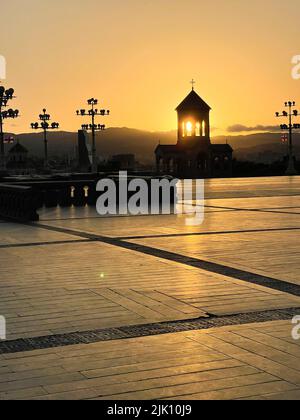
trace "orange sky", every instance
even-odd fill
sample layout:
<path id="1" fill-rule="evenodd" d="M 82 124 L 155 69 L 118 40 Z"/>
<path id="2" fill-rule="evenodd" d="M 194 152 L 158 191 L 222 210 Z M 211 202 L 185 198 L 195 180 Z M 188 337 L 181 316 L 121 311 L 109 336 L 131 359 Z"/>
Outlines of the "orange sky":
<path id="1" fill-rule="evenodd" d="M 29 127 L 44 106 L 61 125 L 63 130 L 77 130 L 82 123 L 87 122 L 75 116 L 76 109 L 84 106 L 85 100 L 92 96 L 100 99 L 105 107 L 110 108 L 112 113 L 104 122 L 110 126 L 123 126 L 151 130 L 171 130 L 176 128 L 176 115 L 174 109 L 191 88 L 189 81 L 193 78 L 197 80 L 196 91 L 213 107 L 212 124 L 216 129 L 213 134 L 225 134 L 229 125 L 242 124 L 248 126 L 277 124 L 273 115 L 276 110 L 281 110 L 283 101 L 291 98 L 300 102 L 300 82 L 291 78 L 292 57 L 300 54 L 299 31 L 300 0 L 216 0 L 212 1 L 192 0 L 12 0 L 1 3 L 1 39 L 0 54 L 5 56 L 8 64 L 6 85 L 14 87 L 18 97 L 14 105 L 21 110 L 22 117 L 6 125 L 6 131 L 22 132 L 29 131 Z"/>

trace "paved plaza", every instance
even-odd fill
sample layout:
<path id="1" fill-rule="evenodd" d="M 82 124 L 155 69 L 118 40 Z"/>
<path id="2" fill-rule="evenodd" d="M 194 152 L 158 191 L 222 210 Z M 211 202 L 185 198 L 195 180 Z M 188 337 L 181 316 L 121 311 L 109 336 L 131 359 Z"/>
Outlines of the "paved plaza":
<path id="1" fill-rule="evenodd" d="M 0 221 L 0 315 L 5 316 L 7 324 L 7 341 L 0 342 L 0 399 L 231 399 L 300 399 L 300 341 L 292 338 L 292 318 L 300 312 L 300 177 L 206 180 L 205 218 L 202 226 L 186 226 L 186 216 L 175 215 L 127 217 L 98 217 L 93 208 L 41 209 L 39 222 L 26 225 Z M 204 206 L 201 202 L 192 201 L 191 206 Z"/>

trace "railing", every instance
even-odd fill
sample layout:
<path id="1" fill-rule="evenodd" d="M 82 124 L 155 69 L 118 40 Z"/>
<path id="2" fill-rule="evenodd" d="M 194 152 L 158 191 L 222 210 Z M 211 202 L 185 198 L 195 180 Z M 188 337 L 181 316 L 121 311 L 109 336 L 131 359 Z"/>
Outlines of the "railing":
<path id="1" fill-rule="evenodd" d="M 40 219 L 36 209 L 44 207 L 51 208 L 59 206 L 62 207 L 68 207 L 75 206 L 79 207 L 87 205 L 95 206 L 98 198 L 101 193 L 96 191 L 96 188 L 98 180 L 88 178 L 83 180 L 73 179 L 75 180 L 41 180 L 35 181 L 31 180 L 19 182 L 0 184 L 0 217 L 4 218 L 8 218 L 20 221 L 32 221 Z M 109 178 L 115 180 L 118 191 L 118 177 L 110 174 Z M 144 176 L 143 179 L 150 184 L 153 177 Z M 129 176 L 128 181 L 136 178 L 136 176 Z M 128 193 L 128 199 L 134 193 Z M 172 193 L 171 196 L 171 204 L 175 204 L 172 200 Z M 148 192 L 151 194 L 151 187 Z M 163 177 L 156 177 L 161 179 Z"/>
<path id="2" fill-rule="evenodd" d="M 38 197 L 36 193 L 31 187 L 2 184 L 0 184 L 0 217 L 6 219 L 10 219 L 16 221 L 22 222 L 35 221 L 39 220 L 39 216 L 37 212 L 37 208 L 39 207 L 39 202 Z"/>
<path id="3" fill-rule="evenodd" d="M 32 187 L 39 199 L 39 208 L 44 206 L 48 208 L 59 206 L 64 207 L 76 206 L 95 205 L 99 192 L 97 195 L 96 189 L 97 181 L 83 180 L 79 181 L 76 180 L 72 181 L 42 181 L 30 183 L 26 183 L 26 185 Z"/>

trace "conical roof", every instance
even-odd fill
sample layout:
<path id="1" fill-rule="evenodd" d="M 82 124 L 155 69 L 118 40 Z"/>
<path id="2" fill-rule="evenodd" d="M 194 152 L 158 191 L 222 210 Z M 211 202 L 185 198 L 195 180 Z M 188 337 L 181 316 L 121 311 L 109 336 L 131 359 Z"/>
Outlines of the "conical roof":
<path id="1" fill-rule="evenodd" d="M 18 142 L 9 150 L 9 153 L 14 154 L 19 154 L 24 153 L 22 154 L 28 153 L 28 150 Z"/>
<path id="2" fill-rule="evenodd" d="M 211 109 L 209 105 L 196 93 L 194 89 L 189 93 L 189 94 L 180 104 L 176 109 L 176 111 L 181 111 L 193 109 L 202 109 L 205 111 L 210 111 Z"/>

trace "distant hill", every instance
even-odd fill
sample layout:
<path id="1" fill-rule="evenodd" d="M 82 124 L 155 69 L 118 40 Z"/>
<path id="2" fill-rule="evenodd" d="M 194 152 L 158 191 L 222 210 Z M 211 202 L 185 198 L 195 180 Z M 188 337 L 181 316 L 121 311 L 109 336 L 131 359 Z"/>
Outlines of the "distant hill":
<path id="1" fill-rule="evenodd" d="M 154 151 L 160 140 L 161 144 L 176 144 L 177 131 L 165 132 L 151 132 L 127 128 L 110 128 L 105 131 L 97 134 L 97 149 L 99 154 L 106 159 L 115 154 L 132 153 L 136 155 L 137 160 L 143 163 L 153 163 L 154 157 Z M 228 136 L 217 136 L 212 138 L 212 142 L 217 143 L 229 143 L 235 151 L 235 155 L 238 159 L 249 160 L 260 162 L 271 162 L 275 160 L 280 159 L 285 152 L 287 146 L 281 144 L 280 137 L 280 133 L 261 133 L 257 134 Z M 52 132 L 48 134 L 49 146 L 48 144 L 50 157 L 66 155 L 75 156 L 77 145 L 77 133 L 73 132 Z M 26 134 L 13 135 L 16 140 L 18 139 L 29 151 L 31 156 L 43 157 L 44 152 L 43 137 L 42 133 L 24 133 Z M 295 135 L 295 148 L 296 152 L 300 157 L 300 134 Z M 7 150 L 12 146 L 6 145 Z"/>
<path id="2" fill-rule="evenodd" d="M 223 143 L 227 141 L 233 148 L 235 157 L 240 160 L 248 160 L 261 163 L 271 163 L 277 160 L 281 160 L 283 156 L 288 153 L 288 145 L 281 142 L 281 132 L 274 133 L 266 132 L 267 133 L 262 133 L 246 135 L 226 136 L 221 136 L 212 138 L 212 141 L 216 143 Z M 300 134 L 294 134 L 294 151 L 300 161 Z"/>

